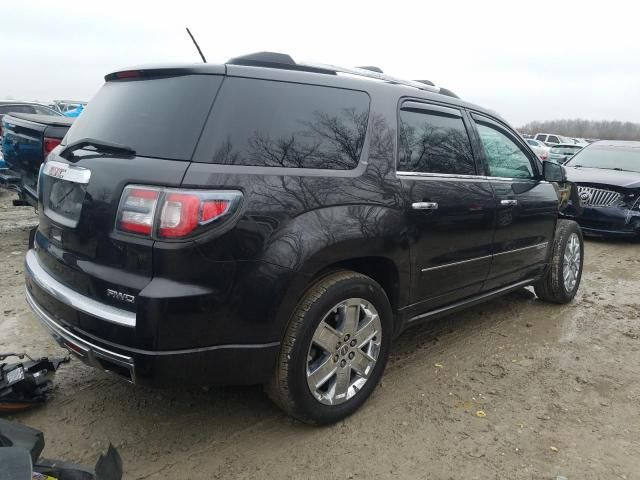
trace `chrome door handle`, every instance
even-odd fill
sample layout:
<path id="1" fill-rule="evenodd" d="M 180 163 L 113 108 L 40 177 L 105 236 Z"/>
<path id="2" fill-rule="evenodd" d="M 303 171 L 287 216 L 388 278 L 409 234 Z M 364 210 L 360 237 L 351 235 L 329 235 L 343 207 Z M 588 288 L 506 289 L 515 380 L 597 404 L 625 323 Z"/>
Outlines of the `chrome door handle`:
<path id="1" fill-rule="evenodd" d="M 500 204 L 503 206 L 516 206 L 518 203 L 518 201 L 514 199 L 504 199 L 500 201 Z"/>
<path id="2" fill-rule="evenodd" d="M 415 210 L 437 210 L 438 208 L 438 203 L 434 202 L 414 202 L 416 203 L 412 203 L 412 208 Z"/>

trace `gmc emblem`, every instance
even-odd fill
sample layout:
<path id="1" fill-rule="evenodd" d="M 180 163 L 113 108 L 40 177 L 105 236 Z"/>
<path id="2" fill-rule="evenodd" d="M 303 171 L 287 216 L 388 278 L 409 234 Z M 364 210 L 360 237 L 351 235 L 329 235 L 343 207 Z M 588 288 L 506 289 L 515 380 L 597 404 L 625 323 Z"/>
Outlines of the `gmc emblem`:
<path id="1" fill-rule="evenodd" d="M 48 174 L 53 177 L 58 178 L 63 178 L 66 172 L 66 168 L 56 167 L 58 166 L 53 166 L 49 168 Z"/>
<path id="2" fill-rule="evenodd" d="M 109 297 L 119 301 L 130 303 L 134 303 L 135 301 L 135 296 L 123 293 L 115 290 L 109 289 L 107 289 L 106 292 L 107 297 Z"/>

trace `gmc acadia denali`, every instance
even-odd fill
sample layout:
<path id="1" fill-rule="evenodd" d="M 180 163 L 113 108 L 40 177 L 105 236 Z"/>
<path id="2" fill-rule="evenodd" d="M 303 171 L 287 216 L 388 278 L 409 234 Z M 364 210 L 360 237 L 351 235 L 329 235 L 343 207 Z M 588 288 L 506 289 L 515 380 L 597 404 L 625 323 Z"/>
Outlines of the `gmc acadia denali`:
<path id="1" fill-rule="evenodd" d="M 532 284 L 539 299 L 556 303 L 571 302 L 580 284 L 583 259 L 582 233 L 575 222 L 558 219 L 567 183 L 562 166 L 547 161 L 544 166 L 517 133 L 497 116 L 425 81 L 403 81 L 384 75 L 374 68 L 349 69 L 297 63 L 285 54 L 260 53 L 230 60 L 227 64 L 137 68 L 114 72 L 43 165 L 38 184 L 40 222 L 25 259 L 27 301 L 58 342 L 91 365 L 141 384 L 265 384 L 269 396 L 288 413 L 308 423 L 331 423 L 348 416 L 364 403 L 381 378 L 393 339 L 407 327 Z"/>

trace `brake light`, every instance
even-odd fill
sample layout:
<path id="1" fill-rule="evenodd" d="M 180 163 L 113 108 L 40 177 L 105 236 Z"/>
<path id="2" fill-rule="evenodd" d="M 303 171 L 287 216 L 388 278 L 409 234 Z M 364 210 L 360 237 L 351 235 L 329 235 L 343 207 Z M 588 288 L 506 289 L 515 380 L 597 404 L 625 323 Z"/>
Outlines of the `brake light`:
<path id="1" fill-rule="evenodd" d="M 141 77 L 141 73 L 138 71 L 132 70 L 130 71 L 125 71 L 117 72 L 115 75 L 118 79 L 135 78 Z"/>
<path id="2" fill-rule="evenodd" d="M 167 239 L 179 239 L 198 232 L 201 228 L 222 218 L 236 211 L 242 197 L 242 193 L 238 191 L 207 191 L 172 189 L 137 186 L 127 186 L 123 193 L 118 213 L 117 228 L 122 231 L 152 237 Z"/>
<path id="3" fill-rule="evenodd" d="M 120 204 L 118 215 L 118 228 L 123 231 L 145 235 L 151 235 L 158 198 L 160 193 L 159 189 L 136 188 L 126 187 Z"/>
<path id="4" fill-rule="evenodd" d="M 43 147 L 44 157 L 46 158 L 51 151 L 61 143 L 61 139 L 46 137 L 44 139 Z"/>

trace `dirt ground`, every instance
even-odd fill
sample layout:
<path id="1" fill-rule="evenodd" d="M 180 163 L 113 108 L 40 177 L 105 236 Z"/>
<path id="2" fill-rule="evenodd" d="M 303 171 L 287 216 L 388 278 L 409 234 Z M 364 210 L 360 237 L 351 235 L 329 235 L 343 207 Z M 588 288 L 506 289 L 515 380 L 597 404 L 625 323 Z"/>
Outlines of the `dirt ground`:
<path id="1" fill-rule="evenodd" d="M 56 391 L 46 406 L 11 418 L 46 432 L 45 456 L 92 464 L 111 441 L 123 455 L 126 479 L 292 479 L 296 478 L 339 479 L 417 478 L 432 479 L 640 479 L 640 242 L 587 240 L 583 282 L 576 300 L 565 307 L 544 304 L 526 289 L 456 315 L 408 330 L 396 343 L 382 383 L 359 413 L 335 426 L 311 428 L 289 419 L 270 403 L 259 387 L 200 390 L 152 390 L 128 385 L 73 360 L 56 374 Z M 24 350 L 34 355 L 64 355 L 28 309 L 23 297 L 23 260 L 29 229 L 37 221 L 31 209 L 10 207 L 11 193 L 0 192 L 0 351 Z"/>

